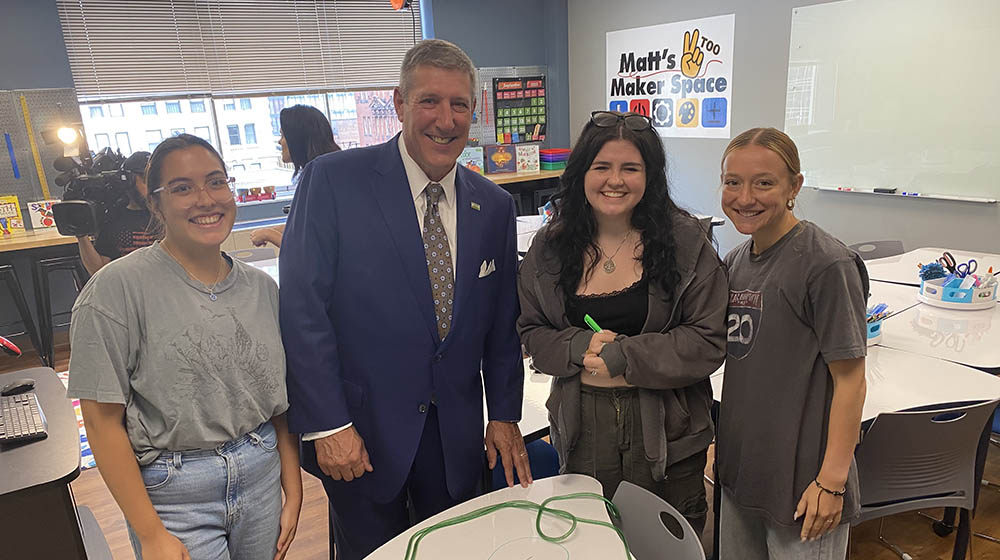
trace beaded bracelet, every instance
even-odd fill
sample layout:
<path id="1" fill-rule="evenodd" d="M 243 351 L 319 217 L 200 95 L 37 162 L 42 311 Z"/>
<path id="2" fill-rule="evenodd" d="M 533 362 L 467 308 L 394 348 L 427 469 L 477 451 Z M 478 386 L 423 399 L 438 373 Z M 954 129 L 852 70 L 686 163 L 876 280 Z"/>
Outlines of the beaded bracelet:
<path id="1" fill-rule="evenodd" d="M 846 486 L 844 490 L 838 491 L 831 490 L 824 487 L 819 483 L 818 479 L 814 479 L 814 483 L 821 491 L 825 492 L 834 496 L 843 496 L 846 492 Z"/>

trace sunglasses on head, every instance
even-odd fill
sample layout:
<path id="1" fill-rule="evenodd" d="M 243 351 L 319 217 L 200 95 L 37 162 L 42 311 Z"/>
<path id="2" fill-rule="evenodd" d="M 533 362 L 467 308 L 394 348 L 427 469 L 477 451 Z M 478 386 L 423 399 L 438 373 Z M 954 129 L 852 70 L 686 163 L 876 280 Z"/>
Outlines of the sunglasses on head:
<path id="1" fill-rule="evenodd" d="M 652 122 L 649 117 L 636 113 L 631 112 L 627 113 L 621 113 L 609 111 L 594 111 L 591 115 L 591 121 L 595 126 L 603 128 L 616 127 L 619 121 L 623 121 L 626 128 L 635 132 L 646 130 L 652 128 Z"/>

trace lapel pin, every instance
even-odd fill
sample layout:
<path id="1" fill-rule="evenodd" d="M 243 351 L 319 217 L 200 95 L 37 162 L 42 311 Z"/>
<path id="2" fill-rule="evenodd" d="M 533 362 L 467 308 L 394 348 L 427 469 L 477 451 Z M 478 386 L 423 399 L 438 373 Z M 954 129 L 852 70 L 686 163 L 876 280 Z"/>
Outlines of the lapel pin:
<path id="1" fill-rule="evenodd" d="M 475 202 L 471 202 L 471 208 L 477 211 L 480 211 L 481 209 L 480 205 L 479 204 Z"/>

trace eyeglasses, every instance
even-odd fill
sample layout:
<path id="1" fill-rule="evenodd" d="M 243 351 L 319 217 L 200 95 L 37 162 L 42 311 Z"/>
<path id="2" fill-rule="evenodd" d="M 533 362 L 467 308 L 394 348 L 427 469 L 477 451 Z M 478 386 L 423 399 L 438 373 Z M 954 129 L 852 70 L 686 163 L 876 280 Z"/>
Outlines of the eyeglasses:
<path id="1" fill-rule="evenodd" d="M 231 177 L 216 177 L 209 180 L 200 187 L 196 187 L 192 184 L 187 182 L 182 182 L 167 186 L 158 188 L 152 191 L 154 193 L 165 191 L 167 195 L 180 201 L 185 203 L 192 204 L 196 201 L 200 190 L 206 191 L 212 199 L 218 202 L 226 202 L 233 199 L 232 185 L 235 179 Z"/>
<path id="2" fill-rule="evenodd" d="M 623 121 L 626 128 L 637 132 L 646 130 L 652 127 L 652 120 L 647 116 L 632 112 L 626 113 L 621 113 L 609 111 L 594 111 L 591 115 L 591 121 L 595 126 L 603 128 L 616 127 L 619 121 Z"/>

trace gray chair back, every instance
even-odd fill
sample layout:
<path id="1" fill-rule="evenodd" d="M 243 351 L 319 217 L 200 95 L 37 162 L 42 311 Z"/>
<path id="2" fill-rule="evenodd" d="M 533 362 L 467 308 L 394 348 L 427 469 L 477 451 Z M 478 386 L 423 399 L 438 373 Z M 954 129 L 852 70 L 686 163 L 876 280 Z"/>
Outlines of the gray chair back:
<path id="1" fill-rule="evenodd" d="M 855 453 L 858 468 L 861 500 L 861 514 L 854 524 L 872 519 L 901 512 L 934 507 L 973 508 L 978 481 L 975 475 L 976 456 L 980 438 L 1000 399 L 973 404 L 923 411 L 884 413 L 877 416 Z"/>
<path id="2" fill-rule="evenodd" d="M 634 484 L 623 480 L 616 491 L 612 501 L 618 509 L 621 516 L 620 527 L 626 538 L 633 556 L 637 560 L 648 560 L 666 558 L 673 560 L 705 560 L 705 555 L 698 536 L 684 517 L 668 503 L 652 493 Z M 670 531 L 665 523 L 672 525 L 681 532 L 681 537 L 676 536 Z M 673 519 L 672 523 L 663 519 Z"/>
<path id="3" fill-rule="evenodd" d="M 899 255 L 905 252 L 904 247 L 902 242 L 897 240 L 884 240 L 880 241 L 869 241 L 850 245 L 849 248 L 859 253 L 863 260 L 868 260 Z"/>
<path id="4" fill-rule="evenodd" d="M 260 248 L 240 249 L 230 252 L 230 256 L 238 259 L 244 262 L 253 262 L 276 258 L 277 254 L 274 248 L 266 247 L 262 247 Z"/>

